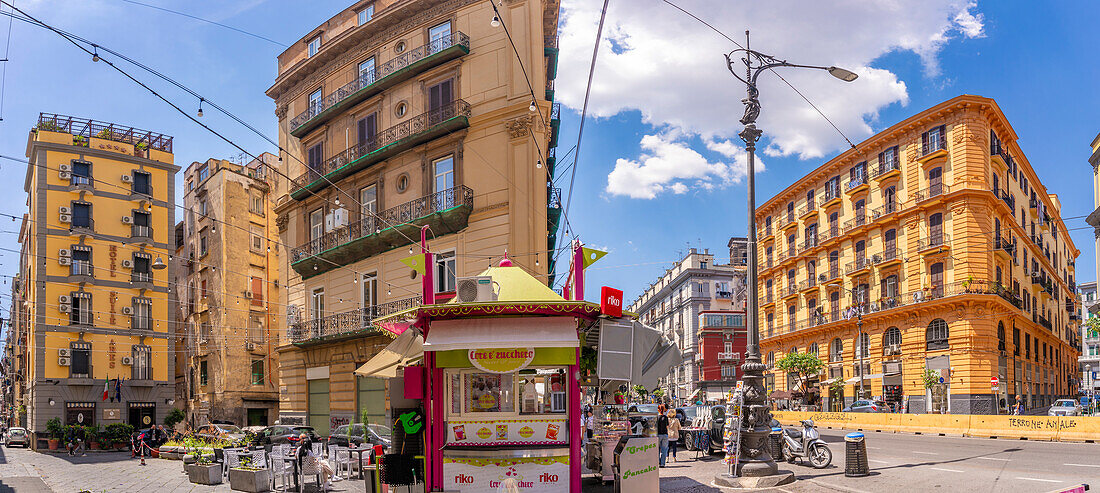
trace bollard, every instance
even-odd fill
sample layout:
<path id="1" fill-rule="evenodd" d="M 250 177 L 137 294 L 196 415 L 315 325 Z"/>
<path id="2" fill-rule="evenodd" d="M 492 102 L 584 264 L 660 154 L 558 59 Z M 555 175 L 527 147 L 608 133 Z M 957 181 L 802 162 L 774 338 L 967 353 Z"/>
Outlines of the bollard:
<path id="1" fill-rule="evenodd" d="M 864 433 L 854 432 L 846 435 L 845 437 L 846 455 L 845 476 L 850 477 L 869 476 L 869 470 Z"/>
<path id="2" fill-rule="evenodd" d="M 774 460 L 777 461 L 783 460 L 782 455 L 782 428 L 778 427 L 773 427 L 768 437 L 770 449 L 769 450 Z"/>

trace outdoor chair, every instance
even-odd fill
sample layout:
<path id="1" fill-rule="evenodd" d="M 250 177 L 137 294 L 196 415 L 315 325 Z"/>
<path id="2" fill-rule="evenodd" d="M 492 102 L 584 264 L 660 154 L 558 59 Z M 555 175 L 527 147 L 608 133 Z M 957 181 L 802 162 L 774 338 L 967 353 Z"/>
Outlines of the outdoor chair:
<path id="1" fill-rule="evenodd" d="M 272 478 L 271 489 L 277 491 L 289 489 L 293 480 L 293 471 L 290 465 L 281 458 L 286 456 L 285 454 L 281 456 L 277 455 L 273 456 L 271 462 Z M 281 481 L 281 485 L 276 483 Z"/>
<path id="2" fill-rule="evenodd" d="M 254 450 L 251 455 L 252 459 L 250 464 L 255 467 L 270 468 L 267 462 L 267 455 L 264 450 L 260 449 L 261 450 Z"/>
<path id="3" fill-rule="evenodd" d="M 387 454 L 382 457 L 379 467 L 380 475 L 380 482 L 389 486 L 392 492 L 395 486 L 408 486 L 409 491 L 412 492 L 412 485 L 416 485 L 421 483 L 423 479 L 423 473 L 421 461 L 411 454 Z"/>
<path id="4" fill-rule="evenodd" d="M 334 466 L 334 473 L 338 476 L 340 476 L 342 470 L 346 469 L 347 472 L 346 479 L 350 479 L 352 468 L 352 458 L 349 449 L 345 447 L 331 446 L 329 450 Z"/>
<path id="5" fill-rule="evenodd" d="M 323 487 L 323 482 L 321 476 L 323 473 L 318 457 L 310 455 L 303 458 L 301 467 L 298 474 L 301 491 L 305 491 L 305 478 L 313 476 L 316 480 L 317 487 Z"/>
<path id="6" fill-rule="evenodd" d="M 240 455 L 238 450 L 230 449 L 225 449 L 225 461 L 223 467 L 223 477 L 228 476 L 229 469 L 240 466 Z"/>

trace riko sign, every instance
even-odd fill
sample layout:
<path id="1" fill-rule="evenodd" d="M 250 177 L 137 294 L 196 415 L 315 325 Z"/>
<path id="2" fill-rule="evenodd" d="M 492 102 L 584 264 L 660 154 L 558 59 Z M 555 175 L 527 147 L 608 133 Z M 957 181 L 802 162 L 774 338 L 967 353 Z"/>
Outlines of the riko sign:
<path id="1" fill-rule="evenodd" d="M 472 349 L 468 351 L 468 358 L 471 364 L 480 370 L 492 373 L 509 373 L 517 371 L 528 366 L 535 356 L 535 348 L 493 348 L 489 349 Z"/>
<path id="2" fill-rule="evenodd" d="M 601 313 L 613 318 L 618 318 L 622 316 L 623 304 L 623 291 L 605 286 L 601 290 Z"/>

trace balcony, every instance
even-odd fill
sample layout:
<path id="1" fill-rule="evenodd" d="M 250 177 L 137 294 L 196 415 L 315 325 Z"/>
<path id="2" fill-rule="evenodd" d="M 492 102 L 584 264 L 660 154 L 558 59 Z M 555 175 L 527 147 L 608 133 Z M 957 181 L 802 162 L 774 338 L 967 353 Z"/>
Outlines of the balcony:
<path id="1" fill-rule="evenodd" d="M 1001 166 L 1007 168 L 1007 159 L 1006 161 L 1007 152 L 1004 148 L 1000 140 L 995 138 L 990 140 L 990 154 L 992 162 Z"/>
<path id="2" fill-rule="evenodd" d="M 867 215 L 859 212 L 857 214 L 854 218 L 849 220 L 845 222 L 843 228 L 844 234 L 848 234 L 867 225 L 868 223 L 867 219 Z"/>
<path id="3" fill-rule="evenodd" d="M 368 167 L 414 147 L 469 125 L 470 107 L 468 103 L 460 99 L 449 104 L 411 118 L 399 124 L 384 130 L 365 142 L 357 144 L 313 167 L 295 180 L 291 188 L 291 197 L 301 201 L 314 192 Z"/>
<path id="4" fill-rule="evenodd" d="M 768 290 L 760 300 L 761 303 L 761 307 L 765 307 L 769 305 L 774 304 L 775 299 L 771 290 Z"/>
<path id="5" fill-rule="evenodd" d="M 824 245 L 833 240 L 837 239 L 840 235 L 840 228 L 834 225 L 827 228 L 822 232 L 818 234 L 817 241 L 819 245 Z"/>
<path id="6" fill-rule="evenodd" d="M 817 214 L 817 210 L 813 203 L 808 203 L 802 207 L 798 211 L 798 217 L 803 220 L 805 220 Z"/>
<path id="7" fill-rule="evenodd" d="M 40 113 L 39 119 L 35 129 L 39 130 L 66 133 L 88 140 L 92 137 L 132 145 L 136 152 L 141 148 L 150 149 L 172 153 L 172 137 L 161 134 L 126 126 L 122 126 L 107 122 L 49 113 Z M 136 155 L 144 153 L 135 152 Z"/>
<path id="8" fill-rule="evenodd" d="M 329 94 L 290 121 L 290 135 L 300 138 L 313 129 L 330 120 L 343 110 L 436 66 L 469 53 L 470 49 L 469 37 L 464 33 L 456 31 L 447 36 L 437 38 L 426 44 L 406 52 L 376 67 L 374 71 L 361 74 L 359 77 Z"/>
<path id="9" fill-rule="evenodd" d="M 914 199 L 918 204 L 943 195 L 950 192 L 950 188 L 947 184 L 935 184 L 914 193 Z"/>
<path id="10" fill-rule="evenodd" d="M 793 211 L 783 213 L 777 216 L 777 227 L 780 231 L 784 231 L 793 226 L 797 225 L 795 215 Z"/>
<path id="11" fill-rule="evenodd" d="M 837 190 L 835 190 L 832 188 L 826 187 L 823 192 L 819 200 L 819 206 L 824 209 L 840 202 L 841 197 Z"/>
<path id="12" fill-rule="evenodd" d="M 1028 200 L 1030 212 L 1037 212 L 1037 211 L 1039 207 L 1039 201 L 1035 198 L 1033 197 Z"/>
<path id="13" fill-rule="evenodd" d="M 808 237 L 803 241 L 801 243 L 800 241 L 798 250 L 799 254 L 803 253 L 818 246 L 818 239 L 816 235 L 812 235 Z"/>
<path id="14" fill-rule="evenodd" d="M 562 212 L 561 195 L 561 188 L 549 187 L 547 190 L 547 225 L 549 234 L 548 241 L 548 248 L 551 249 L 556 245 L 558 229 Z M 551 243 L 549 240 L 553 240 Z"/>
<path id="15" fill-rule="evenodd" d="M 845 271 L 846 275 L 852 276 L 867 272 L 872 265 L 868 258 L 864 257 L 858 258 L 855 261 L 847 263 Z"/>
<path id="16" fill-rule="evenodd" d="M 875 167 L 870 170 L 872 180 L 879 181 L 892 177 L 900 175 L 900 165 L 898 157 L 895 154 L 894 158 L 885 162 L 879 163 L 879 166 Z"/>
<path id="17" fill-rule="evenodd" d="M 1044 283 L 1044 276 L 1039 272 L 1032 272 L 1030 275 L 1030 280 L 1033 285 L 1042 287 Z"/>
<path id="18" fill-rule="evenodd" d="M 993 243 L 993 247 L 994 253 L 1006 260 L 1011 260 L 1015 254 L 1015 244 L 1006 237 L 1001 237 L 999 236 L 994 238 Z"/>
<path id="19" fill-rule="evenodd" d="M 131 238 L 137 240 L 144 240 L 150 242 L 152 241 L 153 234 L 151 226 L 136 225 L 136 224 L 131 226 Z"/>
<path id="20" fill-rule="evenodd" d="M 1052 330 L 1052 324 L 1049 320 L 1042 316 L 1038 316 L 1037 321 L 1040 325 L 1049 330 Z"/>
<path id="21" fill-rule="evenodd" d="M 832 283 L 834 281 L 839 279 L 840 275 L 840 271 L 839 267 L 835 266 L 826 271 L 819 275 L 819 282 L 824 285 Z"/>
<path id="22" fill-rule="evenodd" d="M 816 279 L 812 275 L 809 279 L 799 282 L 799 291 L 802 292 L 812 291 L 816 291 L 819 286 Z"/>
<path id="23" fill-rule="evenodd" d="M 1013 195 L 1007 190 L 1001 190 L 996 192 L 995 192 L 1002 201 L 1008 205 L 1011 210 L 1015 211 L 1015 199 Z"/>
<path id="24" fill-rule="evenodd" d="M 930 162 L 935 159 L 947 155 L 946 135 L 941 133 L 935 138 L 929 139 L 921 144 L 921 154 L 917 161 L 923 164 Z"/>
<path id="25" fill-rule="evenodd" d="M 731 291 L 716 290 L 715 293 L 715 298 L 718 299 L 732 299 L 733 296 Z"/>
<path id="26" fill-rule="evenodd" d="M 882 252 L 873 256 L 872 258 L 874 262 L 878 267 L 883 268 L 898 264 L 900 264 L 903 260 L 902 251 L 895 247 L 893 248 L 884 248 Z"/>
<path id="27" fill-rule="evenodd" d="M 410 243 L 410 238 L 419 238 L 419 231 L 423 225 L 428 225 L 436 236 L 458 232 L 466 228 L 472 208 L 473 191 L 464 185 L 428 195 L 386 210 L 326 233 L 320 237 L 291 250 L 290 260 L 295 271 L 307 278 Z"/>
<path id="28" fill-rule="evenodd" d="M 854 179 L 848 181 L 845 186 L 845 194 L 851 195 L 859 192 L 866 191 L 869 187 L 866 177 L 861 176 Z"/>
<path id="29" fill-rule="evenodd" d="M 93 272 L 93 267 L 89 261 L 82 261 L 78 260 L 71 263 L 70 272 L 70 276 L 76 276 L 90 278 L 94 277 Z"/>
<path id="30" fill-rule="evenodd" d="M 935 253 L 945 251 L 950 248 L 950 235 L 946 233 L 939 233 L 923 237 L 918 239 L 918 252 L 924 254 Z"/>
<path id="31" fill-rule="evenodd" d="M 365 335 L 381 334 L 380 330 L 372 325 L 374 319 L 421 305 L 420 295 L 368 307 L 359 308 L 291 325 L 288 329 L 288 337 L 293 344 L 301 344 L 318 343 Z"/>
<path id="32" fill-rule="evenodd" d="M 719 361 L 733 361 L 740 360 L 739 353 L 731 352 L 720 352 L 716 354 Z"/>
<path id="33" fill-rule="evenodd" d="M 786 299 L 794 297 L 799 294 L 798 286 L 795 282 L 791 281 L 788 285 L 780 289 L 780 295 L 781 299 Z"/>
<path id="34" fill-rule="evenodd" d="M 772 231 L 772 227 L 769 225 L 764 228 L 758 230 L 757 235 L 758 241 L 762 241 L 768 238 L 772 237 L 773 233 Z"/>
<path id="35" fill-rule="evenodd" d="M 551 107 L 550 124 L 551 122 L 550 134 L 550 138 L 548 146 L 550 148 L 557 148 L 560 129 L 560 103 L 554 102 Z M 547 99 L 552 100 L 552 96 L 548 96 Z"/>
<path id="36" fill-rule="evenodd" d="M 898 211 L 898 207 L 896 203 L 888 203 L 872 210 L 871 216 L 873 221 L 877 221 L 881 219 L 885 218 L 897 212 Z"/>
<path id="37" fill-rule="evenodd" d="M 151 272 L 131 272 L 131 284 L 152 283 L 153 279 Z"/>

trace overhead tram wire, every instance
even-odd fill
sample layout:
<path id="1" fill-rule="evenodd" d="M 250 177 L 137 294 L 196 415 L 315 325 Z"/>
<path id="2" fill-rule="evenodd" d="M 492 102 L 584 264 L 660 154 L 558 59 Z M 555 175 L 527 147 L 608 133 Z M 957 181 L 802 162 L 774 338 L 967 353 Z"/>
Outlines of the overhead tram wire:
<path id="1" fill-rule="evenodd" d="M 839 133 L 854 150 L 856 146 L 813 102 L 780 74 L 778 72 L 772 71 L 782 81 L 798 94 L 804 100 Z M 680 7 L 669 0 L 661 0 L 671 6 L 684 13 L 701 23 L 732 43 L 739 48 L 744 49 L 741 44 L 712 25 L 690 12 Z"/>
<path id="2" fill-rule="evenodd" d="M 4 58 L 0 62 L 4 63 L 0 77 L 0 121 L 3 121 L 5 96 L 6 92 L 6 71 L 7 63 L 10 59 L 10 51 L 11 37 L 13 25 L 13 17 L 9 16 L 9 24 L 6 38 Z"/>
<path id="3" fill-rule="evenodd" d="M 242 34 L 266 41 L 281 47 L 286 48 L 290 46 L 261 35 L 215 21 L 178 11 L 137 1 L 133 0 L 120 0 L 124 2 L 149 8 L 189 18 L 214 25 L 235 31 Z"/>

